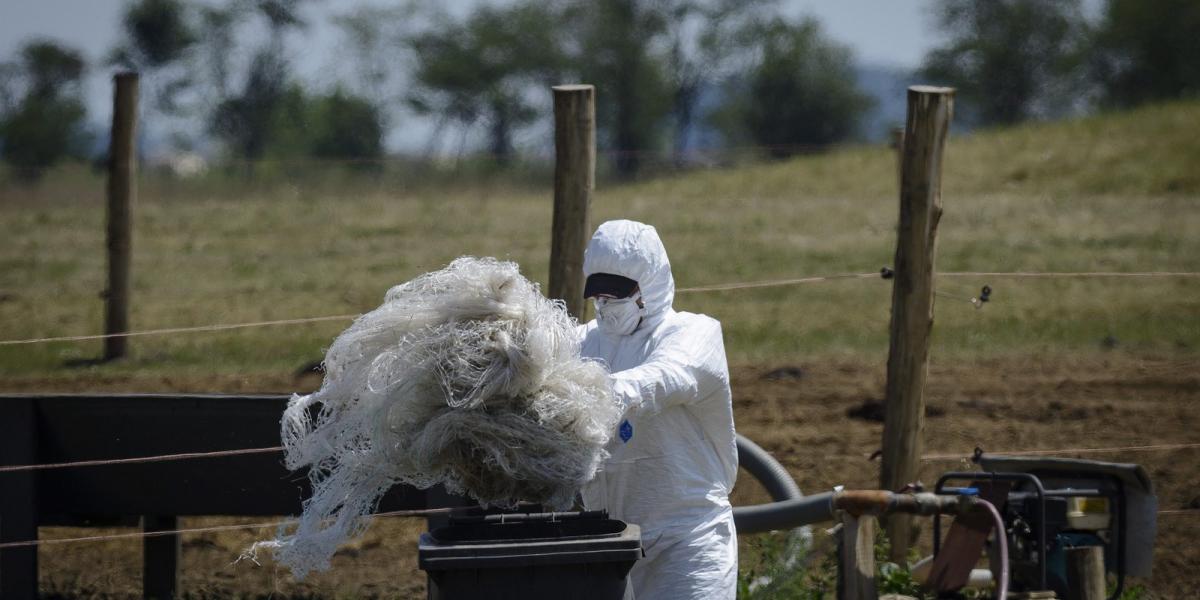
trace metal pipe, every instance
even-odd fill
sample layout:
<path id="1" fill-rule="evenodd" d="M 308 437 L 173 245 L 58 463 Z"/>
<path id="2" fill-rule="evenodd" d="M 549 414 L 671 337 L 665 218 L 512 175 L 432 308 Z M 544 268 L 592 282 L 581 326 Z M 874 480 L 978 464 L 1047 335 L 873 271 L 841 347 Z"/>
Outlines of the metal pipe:
<path id="1" fill-rule="evenodd" d="M 786 469 L 765 450 L 744 436 L 738 434 L 737 441 L 740 465 L 759 481 L 771 496 L 774 503 L 733 508 L 735 526 L 739 534 L 751 534 L 777 530 L 787 530 L 832 520 L 836 510 L 843 510 L 854 515 L 900 513 L 923 515 L 958 513 L 966 506 L 960 496 L 943 496 L 929 493 L 911 494 L 899 494 L 881 490 L 849 490 L 804 496 Z"/>
<path id="2" fill-rule="evenodd" d="M 836 511 L 841 510 L 856 516 L 900 513 L 918 515 L 949 514 L 960 514 L 971 507 L 976 499 L 972 497 L 936 495 L 931 493 L 901 494 L 880 490 L 847 490 L 822 493 L 770 504 L 739 508 L 735 514 L 737 518 L 736 525 L 739 533 L 758 533 L 773 530 L 781 530 L 833 520 Z"/>
<path id="3" fill-rule="evenodd" d="M 834 507 L 857 516 L 864 514 L 890 514 L 897 513 L 918 515 L 959 514 L 970 506 L 970 497 L 960 496 L 941 495 L 930 493 L 898 493 L 882 490 L 846 490 L 835 494 Z"/>

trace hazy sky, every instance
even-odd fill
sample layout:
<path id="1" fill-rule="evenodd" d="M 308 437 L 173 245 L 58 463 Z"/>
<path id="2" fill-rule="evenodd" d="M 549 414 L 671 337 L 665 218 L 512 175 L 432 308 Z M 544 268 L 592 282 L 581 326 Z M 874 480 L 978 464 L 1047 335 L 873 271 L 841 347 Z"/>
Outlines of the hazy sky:
<path id="1" fill-rule="evenodd" d="M 110 70 L 98 64 L 115 43 L 125 0 L 0 0 L 0 60 L 8 60 L 25 39 L 36 36 L 48 37 L 81 49 L 93 65 L 86 88 L 90 121 L 106 123 L 111 111 Z M 936 40 L 929 30 L 928 7 L 931 0 L 781 0 L 788 15 L 810 14 L 818 18 L 829 36 L 854 48 L 861 63 L 913 68 Z M 312 4 L 307 12 L 313 25 L 301 38 L 292 38 L 291 52 L 301 74 L 319 85 L 331 75 L 338 34 L 327 18 L 362 4 L 387 5 L 383 0 L 331 0 Z M 478 3 L 471 0 L 445 0 L 461 11 Z"/>

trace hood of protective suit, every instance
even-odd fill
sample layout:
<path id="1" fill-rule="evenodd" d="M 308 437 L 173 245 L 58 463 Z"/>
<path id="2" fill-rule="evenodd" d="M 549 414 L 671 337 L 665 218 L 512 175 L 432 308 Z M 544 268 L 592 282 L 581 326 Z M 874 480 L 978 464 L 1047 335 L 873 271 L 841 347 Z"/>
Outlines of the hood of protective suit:
<path id="1" fill-rule="evenodd" d="M 630 220 L 616 220 L 602 223 L 589 242 L 585 252 L 583 268 L 585 277 L 598 273 L 608 273 L 623 276 L 638 282 L 645 307 L 645 319 L 640 329 L 646 329 L 661 321 L 672 307 L 675 286 L 666 250 L 654 227 Z"/>

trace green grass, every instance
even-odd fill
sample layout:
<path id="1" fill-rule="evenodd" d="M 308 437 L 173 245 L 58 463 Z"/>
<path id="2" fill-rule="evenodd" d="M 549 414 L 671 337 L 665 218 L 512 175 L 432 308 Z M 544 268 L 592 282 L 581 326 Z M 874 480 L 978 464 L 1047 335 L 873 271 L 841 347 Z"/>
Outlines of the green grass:
<path id="1" fill-rule="evenodd" d="M 143 175 L 135 217 L 132 328 L 150 329 L 361 312 L 376 307 L 388 287 L 467 254 L 515 259 L 531 279 L 546 281 L 552 202 L 548 176 L 540 187 L 519 176 L 402 172 L 357 173 L 309 168 L 265 169 L 252 179 L 217 173 L 190 182 Z M 937 264 L 940 271 L 1200 271 L 1200 102 L 1182 102 L 1080 120 L 982 132 L 948 141 Z M 895 156 L 887 148 L 863 146 L 786 161 L 671 174 L 626 185 L 603 184 L 594 197 L 593 224 L 622 216 L 655 224 L 666 242 L 679 287 L 878 270 L 892 261 L 897 205 Z M 943 278 L 937 302 L 933 360 L 1013 354 L 1099 352 L 1101 339 L 1112 335 L 1123 351 L 1152 355 L 1194 355 L 1200 347 L 1200 279 L 1042 280 Z M 103 178 L 83 167 L 62 167 L 33 189 L 0 176 L 0 339 L 99 333 L 105 273 Z M 677 309 L 708 313 L 723 321 L 730 360 L 735 363 L 794 361 L 821 354 L 881 359 L 886 352 L 891 283 L 876 278 L 777 288 L 678 295 Z M 98 356 L 99 341 L 0 347 L 0 377 L 54 379 L 103 374 L 196 377 L 287 372 L 316 357 L 346 323 L 331 323 L 131 339 L 131 360 L 82 371 L 62 367 L 65 360 Z M 965 301 L 987 283 L 994 288 L 993 301 L 978 311 Z"/>

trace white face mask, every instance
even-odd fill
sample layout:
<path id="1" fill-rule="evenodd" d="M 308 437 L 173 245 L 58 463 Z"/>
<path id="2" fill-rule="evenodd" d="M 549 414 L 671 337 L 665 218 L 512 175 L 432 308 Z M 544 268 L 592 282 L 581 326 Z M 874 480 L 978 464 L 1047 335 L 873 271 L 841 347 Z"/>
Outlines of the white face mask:
<path id="1" fill-rule="evenodd" d="M 645 312 L 644 306 L 640 306 L 641 296 L 622 299 L 614 299 L 599 297 L 594 299 L 598 327 L 601 331 L 613 335 L 628 335 L 635 330 L 644 316 Z"/>

